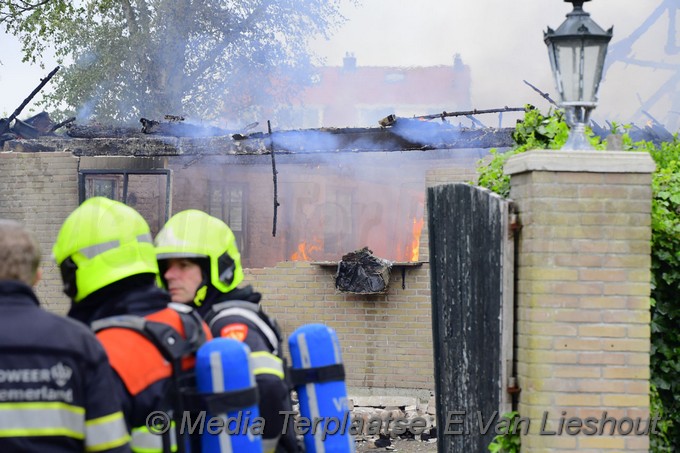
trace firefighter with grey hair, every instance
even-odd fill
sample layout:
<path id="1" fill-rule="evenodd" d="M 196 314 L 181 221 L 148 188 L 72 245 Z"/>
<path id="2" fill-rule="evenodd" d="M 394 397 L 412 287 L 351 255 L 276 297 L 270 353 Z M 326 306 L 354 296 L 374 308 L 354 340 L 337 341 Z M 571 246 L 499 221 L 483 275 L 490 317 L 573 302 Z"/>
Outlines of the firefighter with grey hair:
<path id="1" fill-rule="evenodd" d="M 92 451 L 117 453 L 130 451 L 128 434 L 119 399 L 110 393 L 115 379 L 103 348 L 91 331 L 81 323 L 42 310 L 32 287 L 40 280 L 40 249 L 34 237 L 18 222 L 0 219 L 0 305 L 2 309 L 0 320 L 0 395 L 0 451 L 47 452 L 79 452 Z"/>

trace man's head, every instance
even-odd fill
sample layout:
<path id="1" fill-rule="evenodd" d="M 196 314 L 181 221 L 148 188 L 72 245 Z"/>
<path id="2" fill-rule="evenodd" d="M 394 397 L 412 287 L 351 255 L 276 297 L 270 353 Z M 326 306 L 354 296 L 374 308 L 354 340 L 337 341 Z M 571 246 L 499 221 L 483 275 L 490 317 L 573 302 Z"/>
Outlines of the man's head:
<path id="1" fill-rule="evenodd" d="M 162 270 L 163 279 L 173 302 L 188 303 L 192 302 L 196 297 L 198 290 L 205 284 L 207 273 L 203 271 L 202 267 L 197 259 L 185 258 L 171 258 L 166 260 L 162 260 L 158 265 Z"/>
<path id="2" fill-rule="evenodd" d="M 155 238 L 156 250 L 162 281 L 170 293 L 173 301 L 186 303 L 191 302 L 200 305 L 210 293 L 226 293 L 234 289 L 244 278 L 235 237 L 231 230 L 223 221 L 198 210 L 187 210 L 178 213 L 169 220 Z"/>
<path id="3" fill-rule="evenodd" d="M 7 280 L 18 281 L 30 286 L 36 285 L 40 277 L 39 265 L 40 261 L 40 248 L 34 237 L 20 223 L 10 220 L 0 219 L 0 280 Z"/>
<path id="4" fill-rule="evenodd" d="M 76 303 L 96 291 L 115 282 L 134 275 L 143 274 L 158 275 L 158 269 L 149 226 L 138 212 L 122 203 L 101 197 L 94 197 L 85 201 L 68 216 L 60 230 L 53 248 L 53 255 L 57 264 L 60 268 L 64 287 L 64 292 Z"/>

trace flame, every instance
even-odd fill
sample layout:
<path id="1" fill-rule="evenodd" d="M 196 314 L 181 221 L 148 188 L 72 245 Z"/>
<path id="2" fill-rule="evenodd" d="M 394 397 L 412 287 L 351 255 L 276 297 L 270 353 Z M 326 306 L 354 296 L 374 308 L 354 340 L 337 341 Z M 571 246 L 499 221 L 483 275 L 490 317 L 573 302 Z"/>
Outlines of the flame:
<path id="1" fill-rule="evenodd" d="M 311 245 L 303 241 L 297 246 L 297 250 L 291 255 L 290 260 L 295 261 L 310 261 L 311 259 L 310 254 L 314 252 L 319 251 L 322 249 L 320 241 L 317 239 L 313 239 Z"/>
<path id="2" fill-rule="evenodd" d="M 424 218 L 421 217 L 418 221 L 414 216 L 413 221 L 412 238 L 412 242 L 410 248 L 410 255 L 409 257 L 412 262 L 418 261 L 419 256 L 420 238 L 421 233 L 424 225 Z"/>

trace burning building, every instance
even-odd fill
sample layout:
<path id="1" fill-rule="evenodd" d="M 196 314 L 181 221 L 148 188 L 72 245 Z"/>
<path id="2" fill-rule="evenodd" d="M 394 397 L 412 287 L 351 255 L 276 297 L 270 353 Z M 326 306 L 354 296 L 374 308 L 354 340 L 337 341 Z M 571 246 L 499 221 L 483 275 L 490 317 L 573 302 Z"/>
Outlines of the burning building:
<path id="1" fill-rule="evenodd" d="M 168 124 L 153 131 L 98 129 L 69 125 L 69 136 L 6 141 L 0 156 L 0 216 L 24 222 L 39 235 L 44 252 L 45 273 L 37 292 L 51 310 L 64 313 L 69 303 L 61 291 L 59 273 L 48 256 L 60 224 L 81 201 L 92 196 L 104 196 L 120 200 L 138 209 L 156 233 L 172 213 L 191 208 L 203 210 L 228 222 L 236 236 L 246 270 L 246 280 L 264 294 L 264 307 L 279 320 L 286 335 L 304 323 L 324 322 L 339 333 L 350 388 L 414 389 L 425 392 L 434 389 L 433 378 L 427 230 L 424 201 L 426 187 L 438 184 L 474 180 L 477 161 L 489 154 L 489 148 L 506 149 L 512 145 L 510 129 L 464 129 L 444 123 L 392 117 L 388 126 L 375 128 L 293 130 L 266 133 L 189 136 Z M 346 291 L 334 284 L 342 257 L 365 247 L 384 264 L 385 286 L 377 291 Z"/>

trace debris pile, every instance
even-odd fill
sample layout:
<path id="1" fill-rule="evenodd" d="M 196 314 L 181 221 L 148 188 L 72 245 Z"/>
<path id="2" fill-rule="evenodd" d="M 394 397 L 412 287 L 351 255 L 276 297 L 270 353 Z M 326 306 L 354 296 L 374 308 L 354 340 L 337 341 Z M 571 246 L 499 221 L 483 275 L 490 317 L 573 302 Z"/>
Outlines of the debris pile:
<path id="1" fill-rule="evenodd" d="M 428 402 L 421 401 L 419 397 L 411 397 L 370 396 L 368 397 L 350 397 L 350 416 L 353 422 L 353 426 L 363 428 L 362 432 L 356 434 L 355 438 L 358 443 L 365 443 L 380 448 L 388 447 L 392 440 L 399 438 L 427 442 L 436 442 L 437 436 L 435 397 L 431 396 Z"/>
<path id="2" fill-rule="evenodd" d="M 344 255 L 339 263 L 335 279 L 336 281 L 336 289 L 342 292 L 346 292 L 358 294 L 378 294 L 387 292 L 390 277 L 390 273 L 392 266 L 392 262 L 381 258 L 375 257 L 372 252 L 367 246 L 361 249 Z"/>

